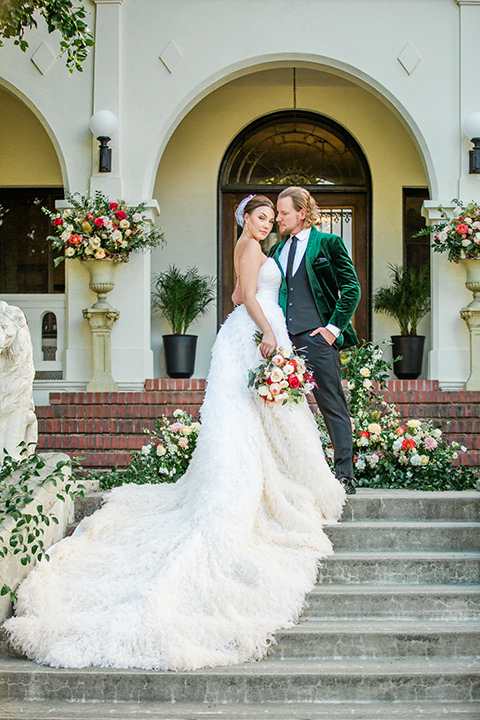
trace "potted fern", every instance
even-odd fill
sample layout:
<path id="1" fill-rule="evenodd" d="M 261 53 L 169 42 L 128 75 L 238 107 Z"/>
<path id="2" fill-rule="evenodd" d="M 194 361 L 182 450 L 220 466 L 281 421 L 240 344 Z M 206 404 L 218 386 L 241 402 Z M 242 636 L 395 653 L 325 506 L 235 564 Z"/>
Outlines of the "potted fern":
<path id="1" fill-rule="evenodd" d="M 187 330 L 196 319 L 205 313 L 215 297 L 215 279 L 209 276 L 202 276 L 196 267 L 189 268 L 184 273 L 173 264 L 165 271 L 158 274 L 154 277 L 154 289 L 152 293 L 152 307 L 163 314 L 171 328 L 172 334 L 163 335 L 167 375 L 172 378 L 190 378 L 194 372 L 197 336 L 187 334 Z"/>
<path id="2" fill-rule="evenodd" d="M 417 327 L 420 321 L 429 311 L 431 306 L 430 293 L 430 281 L 428 267 L 417 270 L 411 267 L 403 268 L 399 266 L 390 264 L 391 276 L 391 285 L 380 287 L 373 295 L 373 308 L 375 312 L 383 313 L 392 317 L 397 321 L 400 329 L 400 335 L 391 336 L 393 357 L 397 358 L 393 365 L 395 375 L 400 379 L 417 379 L 421 373 L 422 368 L 425 337 L 417 334 Z"/>

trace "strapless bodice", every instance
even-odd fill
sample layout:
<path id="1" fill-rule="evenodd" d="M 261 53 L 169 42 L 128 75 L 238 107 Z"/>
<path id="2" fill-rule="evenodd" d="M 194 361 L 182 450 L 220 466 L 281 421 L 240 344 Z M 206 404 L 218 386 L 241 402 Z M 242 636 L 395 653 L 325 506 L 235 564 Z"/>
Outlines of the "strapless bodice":
<path id="1" fill-rule="evenodd" d="M 269 300 L 278 303 L 278 298 L 279 290 L 282 278 L 280 270 L 277 265 L 276 261 L 272 258 L 268 258 L 260 268 L 257 283 L 257 291 L 256 296 L 258 300 Z"/>

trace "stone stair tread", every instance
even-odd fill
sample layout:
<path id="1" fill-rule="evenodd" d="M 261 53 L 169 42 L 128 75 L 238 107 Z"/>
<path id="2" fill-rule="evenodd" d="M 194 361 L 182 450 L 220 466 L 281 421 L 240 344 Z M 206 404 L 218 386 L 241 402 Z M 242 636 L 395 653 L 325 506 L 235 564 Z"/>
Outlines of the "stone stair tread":
<path id="1" fill-rule="evenodd" d="M 379 633 L 386 634 L 394 633 L 411 634 L 419 633 L 424 635 L 433 634 L 448 634 L 455 635 L 461 632 L 480 633 L 480 618 L 476 620 L 468 619 L 461 621 L 456 620 L 447 622 L 443 619 L 422 621 L 408 619 L 374 618 L 367 620 L 360 620 L 350 619 L 326 621 L 313 618 L 305 617 L 294 627 L 279 631 L 277 635 L 295 635 L 322 634 L 322 635 L 343 633 L 350 634 L 365 634 L 370 633 L 375 634 Z"/>
<path id="2" fill-rule="evenodd" d="M 426 520 L 422 519 L 407 521 L 408 520 L 383 519 L 365 520 L 345 519 L 335 524 L 325 526 L 325 530 L 331 527 L 346 529 L 353 527 L 371 529 L 390 528 L 394 529 L 399 528 L 405 528 L 415 530 L 422 528 L 448 529 L 465 528 L 480 528 L 480 518 L 478 521 L 472 520 Z"/>
<path id="3" fill-rule="evenodd" d="M 330 562 L 337 560 L 376 560 L 405 559 L 427 560 L 434 561 L 447 559 L 449 560 L 476 559 L 480 560 L 480 552 L 476 551 L 467 551 L 463 550 L 454 552 L 444 551 L 406 550 L 404 549 L 399 551 L 391 550 L 386 551 L 378 550 L 363 551 L 349 550 L 347 551 L 343 550 L 335 551 L 333 555 L 324 560 Z"/>
<path id="4" fill-rule="evenodd" d="M 311 591 L 310 595 L 316 594 L 329 595 L 376 595 L 380 594 L 391 595 L 425 595 L 429 596 L 441 594 L 448 595 L 480 595 L 480 585 L 474 584 L 421 584 L 383 585 L 359 584 L 353 585 L 330 583 L 320 583 Z"/>
<path id="5" fill-rule="evenodd" d="M 8 676 L 31 674 L 35 675 L 35 682 L 40 682 L 41 676 L 51 674 L 82 677 L 86 675 L 107 676 L 115 676 L 118 682 L 122 676 L 171 677 L 188 679 L 197 676 L 245 677 L 250 676 L 327 676 L 368 677 L 405 675 L 409 677 L 442 675 L 463 676 L 478 673 L 480 678 L 480 658 L 411 658 L 388 658 L 375 659 L 365 658 L 325 659 L 320 661 L 308 659 L 285 659 L 267 658 L 261 661 L 244 663 L 231 666 L 208 668 L 190 671 L 161 671 L 132 668 L 125 669 L 92 667 L 78 668 L 54 668 L 25 659 L 2 657 L 0 661 L 0 677 L 4 678 L 8 685 Z M 3 691 L 0 685 L 0 699 Z"/>
<path id="6" fill-rule="evenodd" d="M 386 703 L 382 702 L 368 703 L 299 703 L 277 704 L 225 704 L 213 705 L 206 703 L 138 703 L 80 702 L 76 703 L 48 700 L 50 701 L 8 701 L 0 706 L 0 720 L 101 720 L 227 720 L 415 720 L 419 718 L 426 720 L 477 720 L 480 716 L 480 703 L 458 703 L 450 702 L 436 703 L 424 702 Z"/>

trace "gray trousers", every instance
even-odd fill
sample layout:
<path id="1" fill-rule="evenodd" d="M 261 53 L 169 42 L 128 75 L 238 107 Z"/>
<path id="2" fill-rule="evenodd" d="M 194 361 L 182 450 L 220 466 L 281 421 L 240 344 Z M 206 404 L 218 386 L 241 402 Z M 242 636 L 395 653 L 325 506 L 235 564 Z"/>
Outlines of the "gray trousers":
<path id="1" fill-rule="evenodd" d="M 351 423 L 347 405 L 341 381 L 341 366 L 339 352 L 337 348 L 327 342 L 320 333 L 310 338 L 310 330 L 301 333 L 290 335 L 293 344 L 306 358 L 318 387 L 313 392 L 318 406 L 324 418 L 334 449 L 335 474 L 337 478 L 354 478 L 353 461 L 353 447 Z"/>

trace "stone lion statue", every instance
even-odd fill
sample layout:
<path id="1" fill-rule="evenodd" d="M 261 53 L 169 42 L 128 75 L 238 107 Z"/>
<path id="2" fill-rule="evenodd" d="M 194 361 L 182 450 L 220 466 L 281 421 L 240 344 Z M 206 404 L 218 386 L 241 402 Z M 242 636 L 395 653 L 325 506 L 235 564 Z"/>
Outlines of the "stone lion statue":
<path id="1" fill-rule="evenodd" d="M 0 300 L 0 465 L 3 461 L 5 447 L 13 457 L 20 458 L 19 442 L 36 443 L 38 438 L 37 420 L 34 412 L 33 391 L 34 368 L 32 343 L 24 313 L 18 308 Z M 28 449 L 29 454 L 35 451 L 35 445 L 30 445 Z"/>

